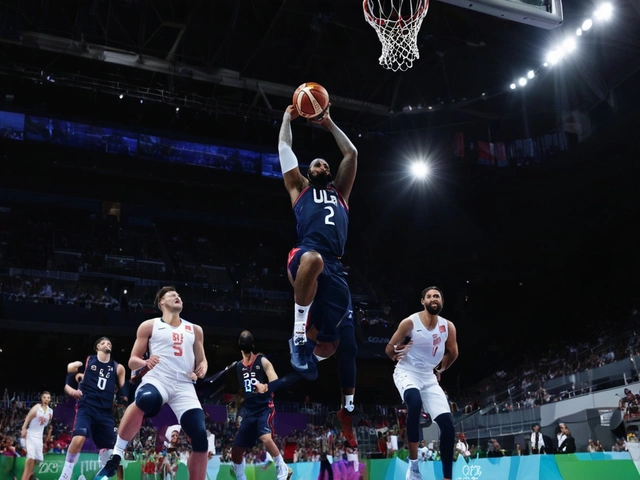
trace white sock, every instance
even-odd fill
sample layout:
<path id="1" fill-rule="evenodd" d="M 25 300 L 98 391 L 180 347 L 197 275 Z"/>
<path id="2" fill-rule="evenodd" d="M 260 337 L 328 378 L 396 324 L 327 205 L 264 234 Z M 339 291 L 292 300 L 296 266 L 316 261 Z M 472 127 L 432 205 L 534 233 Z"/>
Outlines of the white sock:
<path id="1" fill-rule="evenodd" d="M 293 334 L 294 342 L 296 339 L 301 343 L 306 342 L 306 329 L 308 314 L 312 303 L 306 306 L 302 306 L 295 303 L 294 308 L 295 313 Z"/>
<path id="2" fill-rule="evenodd" d="M 278 465 L 286 464 L 283 459 L 282 455 L 280 453 L 278 456 L 274 457 L 273 458 L 275 464 Z"/>
<path id="3" fill-rule="evenodd" d="M 232 467 L 235 473 L 238 480 L 243 480 L 246 478 L 245 475 L 245 459 L 243 458 L 242 462 L 239 464 L 232 463 Z"/>
<path id="4" fill-rule="evenodd" d="M 344 408 L 349 412 L 353 412 L 355 408 L 354 403 L 354 395 L 345 395 L 345 403 Z"/>
<path id="5" fill-rule="evenodd" d="M 118 434 L 116 443 L 113 449 L 113 455 L 119 455 L 121 459 L 124 458 L 124 452 L 126 449 L 129 442 L 123 439 L 122 439 Z"/>
<path id="6" fill-rule="evenodd" d="M 409 459 L 410 469 L 415 471 L 419 470 L 418 459 Z"/>
<path id="7" fill-rule="evenodd" d="M 79 454 L 71 454 L 67 453 L 64 464 L 62 472 L 60 476 L 60 480 L 70 480 L 72 476 L 74 467 L 77 462 L 79 458 Z"/>

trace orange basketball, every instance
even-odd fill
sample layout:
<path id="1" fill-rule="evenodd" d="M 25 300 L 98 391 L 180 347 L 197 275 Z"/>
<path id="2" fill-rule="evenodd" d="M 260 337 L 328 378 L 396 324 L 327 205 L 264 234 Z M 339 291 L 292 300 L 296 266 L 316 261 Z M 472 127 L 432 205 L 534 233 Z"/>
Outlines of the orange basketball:
<path id="1" fill-rule="evenodd" d="M 325 111 L 329 104 L 329 95 L 326 89 L 320 84 L 313 82 L 306 82 L 299 86 L 295 91 L 293 97 L 293 104 L 296 108 L 300 116 L 312 119 L 321 116 Z"/>

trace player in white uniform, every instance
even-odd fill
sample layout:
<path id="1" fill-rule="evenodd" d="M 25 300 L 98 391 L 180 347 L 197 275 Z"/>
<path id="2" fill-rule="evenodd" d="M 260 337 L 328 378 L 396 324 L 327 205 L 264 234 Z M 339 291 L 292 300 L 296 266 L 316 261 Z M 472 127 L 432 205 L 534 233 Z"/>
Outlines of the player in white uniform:
<path id="1" fill-rule="evenodd" d="M 51 401 L 51 395 L 47 390 L 41 393 L 41 402 L 33 406 L 28 413 L 23 424 L 21 431 L 21 437 L 25 439 L 27 454 L 23 473 L 22 480 L 29 480 L 33 473 L 36 463 L 43 461 L 44 446 L 43 441 L 44 430 L 51 421 L 53 415 L 53 411 L 49 405 Z"/>
<path id="2" fill-rule="evenodd" d="M 208 366 L 204 350 L 203 331 L 201 327 L 179 318 L 184 304 L 173 286 L 160 288 L 156 296 L 156 304 L 162 313 L 161 317 L 144 321 L 139 327 L 128 365 L 132 371 L 147 370 L 142 379 L 135 393 L 135 400 L 126 410 L 120 423 L 118 434 L 112 457 L 96 475 L 96 480 L 102 480 L 115 475 L 127 445 L 140 429 L 144 416 L 155 416 L 165 403 L 169 404 L 180 423 L 186 435 L 191 439 L 193 451 L 189 457 L 188 470 L 190 480 L 206 480 L 208 444 L 204 412 L 196 394 L 194 382 L 206 374 Z M 150 357 L 146 360 L 142 357 L 148 352 Z"/>
<path id="3" fill-rule="evenodd" d="M 395 384 L 407 407 L 406 429 L 409 446 L 409 468 L 406 476 L 406 480 L 422 480 L 418 465 L 418 450 L 421 410 L 429 414 L 439 426 L 440 434 L 440 446 L 444 480 L 450 480 L 452 476 L 455 431 L 450 407 L 443 389 L 439 385 L 440 375 L 456 360 L 458 353 L 455 325 L 450 321 L 438 316 L 443 306 L 443 296 L 439 288 L 432 286 L 422 290 L 421 300 L 424 310 L 414 314 L 402 321 L 384 351 L 392 360 L 397 361 L 393 376 Z"/>

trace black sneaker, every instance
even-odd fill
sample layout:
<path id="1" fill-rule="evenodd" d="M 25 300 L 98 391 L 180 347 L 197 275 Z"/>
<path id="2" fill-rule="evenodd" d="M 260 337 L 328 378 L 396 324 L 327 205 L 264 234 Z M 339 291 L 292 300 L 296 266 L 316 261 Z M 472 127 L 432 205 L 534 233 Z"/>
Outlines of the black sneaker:
<path id="1" fill-rule="evenodd" d="M 118 455 L 114 454 L 110 458 L 106 463 L 104 467 L 95 475 L 94 480 L 105 480 L 116 475 L 119 466 L 122 458 Z"/>

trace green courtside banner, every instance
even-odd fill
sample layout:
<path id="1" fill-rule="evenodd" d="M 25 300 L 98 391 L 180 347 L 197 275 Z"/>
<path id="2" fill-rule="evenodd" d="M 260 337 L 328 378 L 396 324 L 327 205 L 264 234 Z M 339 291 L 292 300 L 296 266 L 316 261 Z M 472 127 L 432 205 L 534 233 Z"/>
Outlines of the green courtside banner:
<path id="1" fill-rule="evenodd" d="M 454 464 L 453 480 L 640 480 L 640 475 L 628 453 L 582 453 L 567 455 L 537 455 L 533 456 L 472 459 L 467 463 L 460 456 Z M 364 480 L 389 480 L 404 479 L 408 463 L 398 458 L 388 459 L 365 460 Z M 58 480 L 65 460 L 65 454 L 47 454 L 44 461 L 35 467 L 35 476 L 37 480 Z M 73 480 L 92 480 L 99 469 L 98 456 L 94 453 L 81 453 L 80 458 L 74 469 Z M 21 478 L 25 459 L 8 457 L 0 455 L 0 480 L 12 480 Z M 229 464 L 220 464 L 218 456 L 209 461 L 207 472 L 208 480 L 235 480 Z M 294 472 L 294 479 L 315 480 L 318 476 L 320 468 L 319 462 L 306 462 L 290 465 Z M 276 480 L 275 466 L 246 465 L 247 480 Z M 419 462 L 423 478 L 442 480 L 442 462 Z M 140 464 L 136 462 L 123 462 L 124 472 L 124 480 L 143 480 Z M 188 480 L 188 473 L 185 465 L 180 463 L 175 480 Z M 157 475 L 154 480 L 166 480 Z"/>
<path id="2" fill-rule="evenodd" d="M 66 455 L 64 454 L 45 454 L 44 461 L 39 463 L 34 470 L 34 475 L 37 480 L 58 480 L 61 474 Z M 72 479 L 77 480 L 83 476 L 87 480 L 92 480 L 100 468 L 97 453 L 81 453 L 78 462 L 75 466 Z M 25 457 L 13 458 L 0 455 L 0 480 L 14 480 L 14 477 L 20 479 L 24 469 Z M 122 462 L 124 467 L 127 480 L 141 480 L 141 470 L 139 462 Z"/>
<path id="3" fill-rule="evenodd" d="M 618 455 L 614 455 L 610 452 L 596 452 L 592 453 L 580 453 L 565 455 L 556 455 L 555 458 L 563 480 L 601 480 L 605 479 L 618 480 L 640 480 L 640 475 L 631 459 L 614 459 Z"/>

